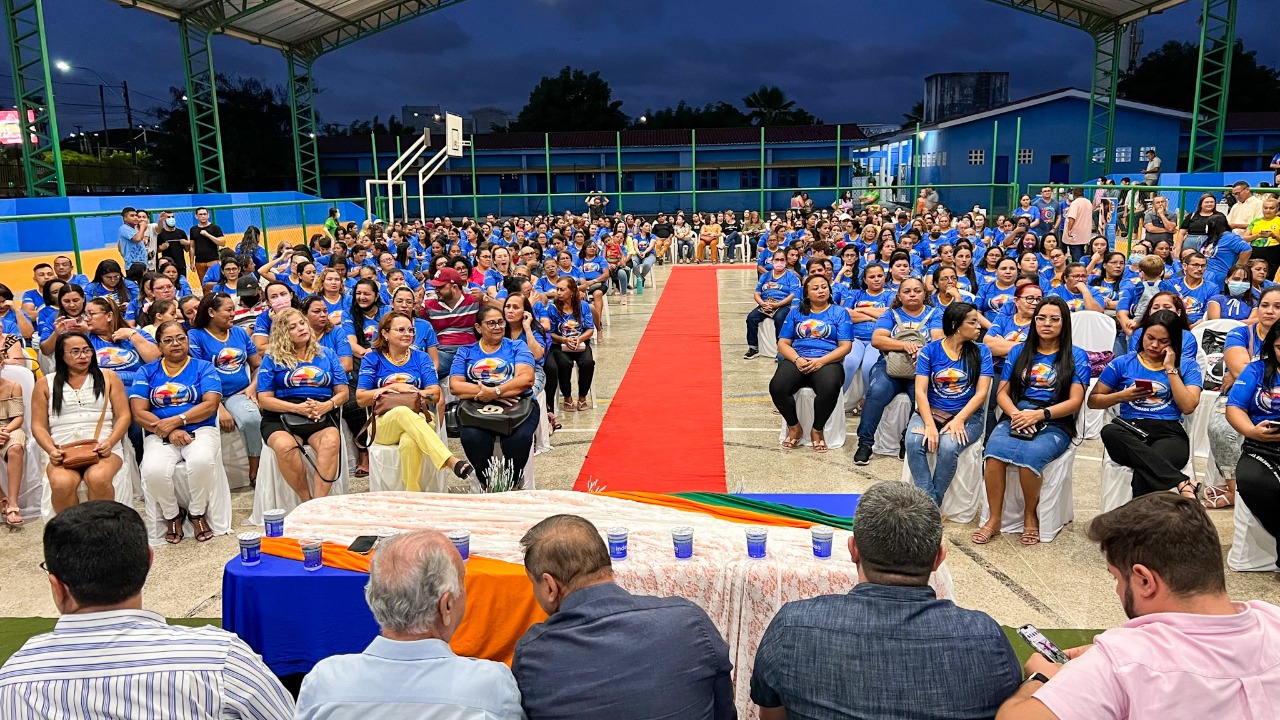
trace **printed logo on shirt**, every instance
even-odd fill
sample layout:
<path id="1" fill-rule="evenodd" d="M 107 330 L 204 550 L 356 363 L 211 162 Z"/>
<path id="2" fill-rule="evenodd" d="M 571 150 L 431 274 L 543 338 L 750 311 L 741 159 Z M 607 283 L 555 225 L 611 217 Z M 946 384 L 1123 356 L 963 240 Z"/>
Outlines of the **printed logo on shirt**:
<path id="1" fill-rule="evenodd" d="M 467 375 L 471 381 L 486 385 L 494 386 L 507 381 L 513 376 L 511 365 L 504 359 L 493 357 L 485 357 L 475 362 L 468 368 Z"/>
<path id="2" fill-rule="evenodd" d="M 195 400 L 195 394 L 192 388 L 183 384 L 172 382 L 166 382 L 151 389 L 149 397 L 153 407 L 158 408 L 193 404 Z"/>
<path id="3" fill-rule="evenodd" d="M 1069 309 L 1074 312 L 1083 310 L 1085 306 L 1083 298 L 1069 298 L 1067 302 Z"/>
<path id="4" fill-rule="evenodd" d="M 312 365 L 303 365 L 294 369 L 286 378 L 286 386 L 291 388 L 308 387 L 327 387 L 330 383 L 330 377 L 328 372 Z"/>
<path id="5" fill-rule="evenodd" d="M 231 375 L 240 373 L 244 367 L 246 354 L 238 348 L 229 347 L 225 347 L 216 354 L 213 364 L 215 368 L 219 373 Z"/>
<path id="6" fill-rule="evenodd" d="M 133 350 L 116 347 L 104 347 L 97 350 L 96 354 L 99 367 L 109 369 L 113 369 L 132 366 L 139 362 L 139 357 Z"/>
<path id="7" fill-rule="evenodd" d="M 598 263 L 590 262 L 586 262 L 582 264 L 581 269 L 582 272 L 601 272 L 601 267 Z"/>
<path id="8" fill-rule="evenodd" d="M 860 300 L 854 304 L 854 308 L 880 308 L 886 306 L 883 302 L 871 300 Z"/>
<path id="9" fill-rule="evenodd" d="M 1006 303 L 1011 301 L 1013 297 L 1012 293 L 1001 293 L 991 297 L 989 302 L 992 308 L 997 310 L 1003 307 Z"/>
<path id="10" fill-rule="evenodd" d="M 399 372 L 386 376 L 381 383 L 382 388 L 399 383 L 416 385 L 415 377 L 409 373 Z"/>
<path id="11" fill-rule="evenodd" d="M 573 338 L 582 335 L 581 325 L 578 320 L 570 317 L 562 320 L 560 324 L 560 335 L 567 338 Z"/>
<path id="12" fill-rule="evenodd" d="M 1266 389 L 1259 387 L 1255 392 L 1253 400 L 1253 405 L 1260 410 L 1267 412 L 1273 412 L 1280 409 L 1280 403 L 1276 403 L 1277 388 Z"/>
<path id="13" fill-rule="evenodd" d="M 795 328 L 798 339 L 826 339 L 830 337 L 833 331 L 832 326 L 825 321 L 817 318 L 808 318 L 796 324 Z"/>
<path id="14" fill-rule="evenodd" d="M 967 373 L 958 367 L 952 367 L 935 372 L 931 379 L 934 386 L 938 393 L 945 397 L 956 397 L 964 394 L 969 385 Z"/>
<path id="15" fill-rule="evenodd" d="M 1030 369 L 1030 383 L 1032 387 L 1047 389 L 1051 389 L 1056 385 L 1057 379 L 1057 373 L 1054 365 L 1041 362 L 1035 362 Z"/>
<path id="16" fill-rule="evenodd" d="M 1134 400 L 1129 403 L 1136 409 L 1152 412 L 1158 411 L 1169 407 L 1171 394 L 1167 385 L 1153 379 L 1151 383 L 1153 394 L 1147 397 Z"/>
<path id="17" fill-rule="evenodd" d="M 782 289 L 782 285 L 777 282 L 770 281 L 763 284 L 761 291 L 778 290 Z"/>

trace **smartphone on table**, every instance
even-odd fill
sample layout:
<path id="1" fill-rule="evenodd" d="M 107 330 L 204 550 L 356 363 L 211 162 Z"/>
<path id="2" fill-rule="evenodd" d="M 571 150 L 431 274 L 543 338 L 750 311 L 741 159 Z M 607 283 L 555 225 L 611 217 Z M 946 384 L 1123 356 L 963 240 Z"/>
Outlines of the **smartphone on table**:
<path id="1" fill-rule="evenodd" d="M 377 540 L 377 536 L 366 535 L 357 537 L 348 547 L 351 552 L 359 554 L 368 554 L 373 548 Z"/>
<path id="2" fill-rule="evenodd" d="M 1039 654 L 1055 664 L 1065 664 L 1070 659 L 1058 647 L 1033 625 L 1027 624 L 1018 628 L 1017 634 L 1033 648 Z"/>

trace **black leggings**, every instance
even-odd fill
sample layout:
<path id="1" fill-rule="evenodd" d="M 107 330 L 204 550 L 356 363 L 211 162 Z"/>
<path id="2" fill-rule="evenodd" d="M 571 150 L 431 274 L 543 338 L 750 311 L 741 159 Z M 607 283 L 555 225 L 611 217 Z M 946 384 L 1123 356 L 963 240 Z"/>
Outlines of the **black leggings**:
<path id="1" fill-rule="evenodd" d="M 1113 422 L 1102 427 L 1101 439 L 1111 459 L 1118 464 L 1133 469 L 1132 490 L 1135 498 L 1145 494 L 1170 490 L 1189 478 L 1182 471 L 1189 458 L 1189 439 L 1181 422 L 1170 420 L 1136 419 L 1131 423 L 1150 434 L 1146 440 Z"/>
<path id="2" fill-rule="evenodd" d="M 543 368 L 546 379 L 544 389 L 547 410 L 551 413 L 555 413 L 556 407 L 555 402 L 559 384 L 558 366 L 556 360 L 556 352 L 546 352 Z"/>
<path id="3" fill-rule="evenodd" d="M 816 396 L 814 408 L 814 430 L 822 431 L 827 421 L 835 410 L 844 381 L 845 374 L 842 362 L 835 362 L 825 365 L 815 372 L 806 374 L 800 371 L 793 362 L 783 359 L 778 362 L 776 371 L 770 383 L 769 388 L 773 403 L 789 427 L 799 424 L 794 394 L 803 388 L 812 388 Z"/>
<path id="4" fill-rule="evenodd" d="M 460 440 L 468 460 L 476 470 L 478 479 L 487 490 L 495 478 L 490 477 L 490 467 L 494 452 L 494 441 L 498 441 L 502 449 L 503 465 L 510 468 L 512 473 L 512 489 L 520 489 L 523 485 L 523 471 L 529 459 L 535 433 L 540 420 L 537 408 L 511 435 L 505 437 L 479 428 L 464 426 L 460 427 Z"/>
<path id="5" fill-rule="evenodd" d="M 1260 444 L 1246 439 L 1241 457 L 1236 466 L 1236 485 L 1240 498 L 1247 504 L 1250 511 L 1266 531 L 1274 537 L 1280 538 L 1280 448 Z"/>
<path id="6" fill-rule="evenodd" d="M 565 399 L 578 398 L 585 398 L 590 390 L 595 368 L 595 363 L 589 341 L 582 351 L 576 352 L 565 352 L 560 345 L 556 345 L 553 350 L 559 382 L 560 390 Z M 575 397 L 572 392 L 572 373 L 575 363 L 579 368 L 578 387 L 578 393 Z"/>

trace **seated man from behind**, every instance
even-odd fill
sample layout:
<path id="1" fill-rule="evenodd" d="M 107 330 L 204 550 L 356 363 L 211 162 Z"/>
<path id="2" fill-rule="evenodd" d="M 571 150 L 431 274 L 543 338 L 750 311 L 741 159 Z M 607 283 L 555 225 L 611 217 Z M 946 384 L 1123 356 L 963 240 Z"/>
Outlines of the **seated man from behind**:
<path id="1" fill-rule="evenodd" d="M 830 595 L 786 603 L 772 620 L 757 649 L 751 683 L 751 700 L 760 707 L 762 720 L 824 720 L 832 718 L 927 719 L 993 717 L 1002 702 L 1016 691 L 1020 680 L 1016 657 L 999 624 L 985 613 L 956 607 L 951 601 L 938 599 L 927 580 L 946 558 L 939 509 L 922 489 L 896 480 L 875 484 L 861 497 L 854 518 L 855 533 L 848 546 L 860 580 L 846 595 Z"/>
<path id="2" fill-rule="evenodd" d="M 382 631 L 362 654 L 332 656 L 319 662 L 304 680 L 298 697 L 297 720 L 370 720 L 382 718 L 416 718 L 424 720 L 523 720 L 520 694 L 510 670 L 499 662 L 455 656 L 448 644 L 463 619 L 466 597 L 463 580 L 466 569 L 457 550 L 441 533 L 433 531 L 417 531 L 380 541 L 372 560 L 364 596 Z"/>
<path id="3" fill-rule="evenodd" d="M 1129 623 L 1096 636 L 1093 644 L 1064 651 L 1070 659 L 1064 666 L 1052 663 L 1036 654 L 1026 662 L 1027 681 L 1001 709 L 998 720 L 1103 720 L 1135 717 L 1219 719 L 1276 717 L 1280 711 L 1280 608 L 1262 601 L 1232 602 L 1226 591 L 1220 541 L 1212 520 L 1196 500 L 1165 492 L 1146 494 L 1094 519 L 1087 528 L 1088 537 L 1099 544 Z"/>
<path id="4" fill-rule="evenodd" d="M 554 515 L 533 526 L 521 540 L 525 566 L 539 604 L 551 617 L 530 629 L 517 644 L 512 669 L 521 690 L 523 707 L 531 720 L 598 718 L 602 720 L 649 720 L 655 718 L 690 720 L 718 720 L 736 717 L 727 644 L 704 610 L 685 599 L 633 595 L 615 584 L 608 549 L 593 523 L 576 515 Z"/>
<path id="5" fill-rule="evenodd" d="M 113 501 L 89 501 L 62 511 L 44 527 L 44 564 L 60 618 L 52 632 L 33 637 L 0 668 L 0 714 L 7 720 L 45 718 L 119 720 L 147 718 L 284 720 L 293 716 L 293 700 L 261 659 L 238 636 L 214 627 L 170 627 L 159 614 L 142 610 L 141 592 L 153 558 L 143 521 L 135 510 Z"/>

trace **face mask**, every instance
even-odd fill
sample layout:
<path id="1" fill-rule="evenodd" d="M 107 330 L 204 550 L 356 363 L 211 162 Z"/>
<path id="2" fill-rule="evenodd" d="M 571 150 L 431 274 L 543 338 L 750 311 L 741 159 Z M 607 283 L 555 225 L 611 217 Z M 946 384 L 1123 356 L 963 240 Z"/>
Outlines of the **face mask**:
<path id="1" fill-rule="evenodd" d="M 280 296 L 270 300 L 269 305 L 273 312 L 278 312 L 291 306 L 290 298 L 287 296 Z"/>
<path id="2" fill-rule="evenodd" d="M 940 237 L 942 233 L 938 232 L 931 232 L 930 234 L 931 238 L 936 239 Z"/>
<path id="3" fill-rule="evenodd" d="M 176 220 L 172 217 L 168 217 L 165 221 L 166 227 L 172 228 L 176 226 Z"/>
<path id="4" fill-rule="evenodd" d="M 775 271 L 780 271 L 785 269 L 786 265 L 785 261 L 776 261 L 772 264 Z"/>
<path id="5" fill-rule="evenodd" d="M 1033 248 L 1035 244 L 1035 240 L 1031 238 L 1028 238 L 1023 241 L 1023 247 L 1027 249 Z"/>
<path id="6" fill-rule="evenodd" d="M 1229 292 L 1233 295 L 1243 295 L 1250 287 L 1249 283 L 1244 281 L 1229 281 L 1227 284 Z"/>
<path id="7" fill-rule="evenodd" d="M 1128 261 L 1130 265 L 1137 265 L 1145 258 L 1144 254 L 1135 253 L 1129 256 Z"/>

